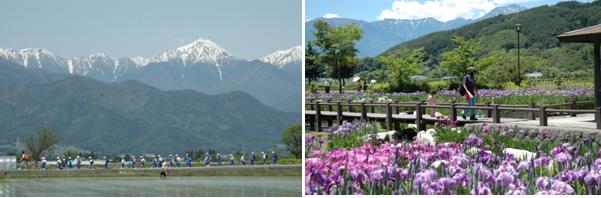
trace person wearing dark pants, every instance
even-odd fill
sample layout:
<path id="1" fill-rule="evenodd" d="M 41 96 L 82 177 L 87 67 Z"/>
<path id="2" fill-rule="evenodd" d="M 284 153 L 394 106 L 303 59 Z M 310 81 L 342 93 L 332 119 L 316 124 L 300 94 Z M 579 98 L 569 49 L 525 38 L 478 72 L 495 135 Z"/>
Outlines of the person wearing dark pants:
<path id="1" fill-rule="evenodd" d="M 478 92 L 476 86 L 475 74 L 476 70 L 474 67 L 469 67 L 467 71 L 468 71 L 468 74 L 464 76 L 462 84 L 462 87 L 465 91 L 465 96 L 469 106 L 475 106 L 476 102 L 476 98 L 478 97 Z M 463 119 L 467 119 L 466 117 L 466 113 L 469 112 L 470 114 L 470 120 L 477 120 L 476 115 L 476 109 L 465 109 L 463 110 L 462 111 L 462 117 Z"/>

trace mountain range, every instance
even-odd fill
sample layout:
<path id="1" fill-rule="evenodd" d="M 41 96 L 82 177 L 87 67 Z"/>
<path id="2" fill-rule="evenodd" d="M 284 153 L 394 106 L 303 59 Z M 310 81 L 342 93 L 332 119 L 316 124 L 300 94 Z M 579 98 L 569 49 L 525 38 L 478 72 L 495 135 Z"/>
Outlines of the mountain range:
<path id="1" fill-rule="evenodd" d="M 410 19 L 387 19 L 370 22 L 361 20 L 342 18 L 319 18 L 308 21 L 305 26 L 305 37 L 306 41 L 310 41 L 314 39 L 313 33 L 315 32 L 314 23 L 318 21 L 325 21 L 330 24 L 336 26 L 340 26 L 354 23 L 363 30 L 362 38 L 358 41 L 356 46 L 359 51 L 358 57 L 371 57 L 376 56 L 399 43 L 417 38 L 430 33 L 440 31 L 454 29 L 472 23 L 500 15 L 512 14 L 526 10 L 526 8 L 515 4 L 505 6 L 495 8 L 480 18 L 470 19 L 459 18 L 445 22 L 440 21 L 434 18 Z"/>
<path id="2" fill-rule="evenodd" d="M 280 142 L 282 130 L 291 124 L 301 122 L 299 114 L 283 112 L 264 105 L 252 96 L 240 91 L 211 95 L 192 90 L 161 90 L 135 80 L 125 80 L 117 82 L 102 82 L 88 77 L 50 72 L 46 69 L 52 68 L 61 69 L 60 65 L 43 64 L 37 65 L 28 64 L 22 65 L 0 58 L 0 135 L 0 152 L 7 152 L 17 139 L 24 139 L 40 128 L 53 127 L 62 137 L 58 145 L 71 145 L 85 150 L 114 154 L 132 152 L 181 152 L 187 149 L 213 149 L 223 152 L 250 151 L 259 151 L 273 148 Z M 208 61 L 221 61 L 220 55 Z M 43 59 L 42 53 L 39 60 L 60 60 L 58 59 Z M 208 66 L 194 63 L 195 67 Z M 229 74 L 228 70 L 223 68 L 224 74 Z M 264 62 L 264 67 L 273 66 Z M 141 68 L 157 66 L 148 65 Z M 90 70 L 96 72 L 103 70 Z"/>
<path id="3" fill-rule="evenodd" d="M 192 89 L 207 94 L 214 94 L 227 93 L 233 91 L 243 91 L 259 99 L 262 103 L 280 110 L 290 112 L 301 112 L 301 72 L 302 50 L 300 46 L 285 50 L 278 51 L 255 60 L 246 60 L 237 58 L 215 43 L 207 39 L 201 38 L 191 43 L 174 49 L 161 52 L 156 56 L 148 58 L 138 57 L 132 57 L 115 58 L 99 52 L 88 56 L 66 59 L 46 49 L 40 48 L 31 48 L 18 50 L 10 49 L 0 49 L 0 58 L 19 64 L 28 69 L 41 69 L 52 73 L 71 74 L 89 77 L 105 82 L 122 82 L 130 80 L 136 80 L 163 90 L 177 90 Z"/>

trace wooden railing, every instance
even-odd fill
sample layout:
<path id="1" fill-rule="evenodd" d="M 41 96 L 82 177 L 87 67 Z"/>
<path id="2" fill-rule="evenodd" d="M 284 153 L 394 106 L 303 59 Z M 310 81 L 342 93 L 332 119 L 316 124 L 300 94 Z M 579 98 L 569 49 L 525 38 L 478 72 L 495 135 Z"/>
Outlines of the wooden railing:
<path id="1" fill-rule="evenodd" d="M 328 126 L 332 126 L 334 118 L 340 125 L 345 118 L 367 120 L 383 120 L 386 124 L 387 129 L 393 129 L 399 122 L 410 123 L 414 122 L 419 130 L 424 130 L 426 122 L 432 123 L 437 121 L 436 119 L 429 117 L 424 118 L 425 108 L 449 109 L 449 119 L 460 124 L 482 122 L 484 121 L 457 120 L 457 109 L 473 109 L 486 111 L 485 117 L 493 119 L 489 122 L 497 123 L 501 123 L 501 111 L 526 112 L 528 120 L 535 120 L 538 114 L 540 126 L 548 126 L 548 118 L 554 114 L 575 116 L 579 114 L 595 113 L 596 128 L 601 130 L 601 108 L 589 109 L 577 109 L 578 105 L 589 105 L 594 104 L 594 101 L 572 101 L 567 103 L 548 105 L 536 105 L 534 102 L 527 105 L 501 105 L 488 103 L 471 106 L 465 103 L 459 103 L 453 102 L 434 105 L 427 105 L 425 101 L 417 102 L 375 102 L 371 101 L 367 102 L 335 101 L 336 102 L 329 101 L 323 102 L 309 100 L 305 102 L 306 110 L 305 115 L 310 126 L 311 130 L 323 131 L 322 121 L 327 120 Z M 412 117 L 392 116 L 401 113 L 401 108 L 410 109 L 414 112 Z M 354 107 L 359 107 L 359 112 L 354 112 Z M 376 113 L 376 108 L 385 110 Z"/>

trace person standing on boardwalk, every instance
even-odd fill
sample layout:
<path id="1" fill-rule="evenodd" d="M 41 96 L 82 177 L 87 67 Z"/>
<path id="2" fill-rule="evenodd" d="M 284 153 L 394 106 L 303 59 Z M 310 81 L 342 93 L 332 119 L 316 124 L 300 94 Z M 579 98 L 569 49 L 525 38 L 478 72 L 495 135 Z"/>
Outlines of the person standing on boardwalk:
<path id="1" fill-rule="evenodd" d="M 266 165 L 267 155 L 266 153 L 262 151 L 262 155 L 263 165 Z"/>
<path id="2" fill-rule="evenodd" d="M 476 102 L 476 98 L 478 97 L 478 92 L 476 86 L 475 74 L 476 70 L 474 67 L 470 67 L 467 69 L 468 73 L 468 74 L 464 76 L 462 83 L 462 88 L 464 89 L 465 95 L 467 101 L 469 106 L 475 106 Z M 470 111 L 470 120 L 477 120 L 476 115 L 476 109 L 466 109 L 462 110 L 462 118 L 467 120 L 466 115 L 466 111 Z M 460 93 L 462 92 L 460 89 Z"/>
<path id="3" fill-rule="evenodd" d="M 110 162 L 108 158 L 105 156 L 103 156 L 104 162 L 104 167 L 105 169 L 109 169 L 109 162 Z"/>
<path id="4" fill-rule="evenodd" d="M 168 167 L 169 167 L 167 162 L 163 162 L 161 165 L 161 169 L 160 178 L 162 179 L 166 179 L 168 172 Z"/>
<path id="5" fill-rule="evenodd" d="M 22 151 L 22 155 L 20 160 L 21 164 L 20 165 L 19 170 L 22 169 L 27 169 L 28 167 L 28 163 L 30 159 L 28 153 L 27 153 L 24 151 Z"/>
<path id="6" fill-rule="evenodd" d="M 220 153 L 217 153 L 216 155 L 217 165 L 220 166 L 222 165 L 222 157 Z"/>
<path id="7" fill-rule="evenodd" d="M 230 158 L 230 165 L 233 165 L 231 166 L 235 165 L 235 158 L 234 157 L 231 153 L 229 154 Z"/>
<path id="8" fill-rule="evenodd" d="M 272 165 L 277 165 L 278 156 L 273 150 L 272 153 Z"/>
<path id="9" fill-rule="evenodd" d="M 325 93 L 329 93 L 330 91 L 330 82 L 327 78 L 324 82 Z"/>
<path id="10" fill-rule="evenodd" d="M 255 152 L 252 152 L 251 155 L 251 165 L 256 165 L 256 156 Z"/>

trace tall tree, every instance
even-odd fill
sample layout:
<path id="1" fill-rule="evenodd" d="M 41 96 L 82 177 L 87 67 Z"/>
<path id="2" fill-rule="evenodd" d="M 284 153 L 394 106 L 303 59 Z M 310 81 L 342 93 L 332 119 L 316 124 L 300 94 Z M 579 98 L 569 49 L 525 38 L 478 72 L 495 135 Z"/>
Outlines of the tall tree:
<path id="1" fill-rule="evenodd" d="M 308 42 L 308 43 L 305 50 L 305 75 L 306 77 L 309 81 L 309 85 L 311 85 L 312 80 L 316 80 L 322 77 L 324 73 L 324 69 L 323 65 L 318 63 L 317 60 L 319 54 L 318 53 L 314 48 L 312 42 Z"/>
<path id="2" fill-rule="evenodd" d="M 46 129 L 42 129 L 37 131 L 37 138 L 34 138 L 33 135 L 29 136 L 25 141 L 28 149 L 30 153 L 31 160 L 33 160 L 36 165 L 41 156 L 43 152 L 51 150 L 54 145 L 57 144 L 61 137 L 51 128 Z"/>
<path id="3" fill-rule="evenodd" d="M 343 79 L 353 76 L 354 68 L 358 61 L 356 54 L 359 51 L 355 48 L 355 44 L 361 37 L 362 29 L 354 24 L 350 24 L 339 27 L 334 27 L 323 21 L 319 21 L 314 24 L 316 29 L 314 43 L 320 49 L 320 54 L 317 59 L 318 63 L 322 64 L 326 67 L 326 71 L 329 77 L 335 78 L 338 80 L 339 88 L 339 93 L 342 93 Z"/>
<path id="4" fill-rule="evenodd" d="M 443 59 L 440 63 L 440 65 L 452 74 L 456 76 L 461 77 L 467 73 L 467 68 L 472 67 L 476 67 L 477 60 L 477 56 L 480 49 L 479 42 L 473 39 L 469 40 L 463 37 L 455 34 L 452 38 L 453 43 L 458 46 L 453 49 L 442 54 Z"/>
<path id="5" fill-rule="evenodd" d="M 295 124 L 290 126 L 283 131 L 282 138 L 284 145 L 286 145 L 286 149 L 295 157 L 300 159 L 302 154 L 302 134 L 301 125 L 299 124 Z"/>
<path id="6" fill-rule="evenodd" d="M 416 74 L 422 71 L 421 63 L 423 62 L 424 53 L 423 48 L 420 48 L 415 50 L 405 49 L 400 49 L 396 51 L 398 52 L 387 54 L 389 55 L 378 57 L 378 60 L 385 65 L 386 65 L 390 80 L 392 81 L 393 86 L 399 89 L 402 87 L 404 81 L 409 79 L 411 76 Z"/>

